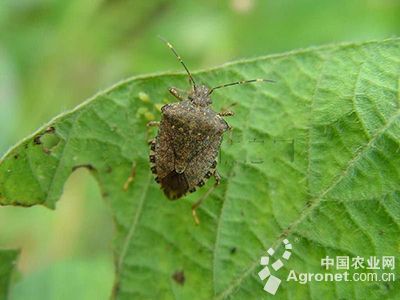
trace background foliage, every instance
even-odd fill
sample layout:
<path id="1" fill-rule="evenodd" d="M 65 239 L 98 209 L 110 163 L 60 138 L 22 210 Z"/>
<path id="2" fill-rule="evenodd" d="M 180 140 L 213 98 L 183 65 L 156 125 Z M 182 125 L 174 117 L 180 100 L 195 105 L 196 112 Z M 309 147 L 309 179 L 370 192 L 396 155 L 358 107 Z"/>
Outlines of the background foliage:
<path id="1" fill-rule="evenodd" d="M 192 70 L 219 64 L 242 57 L 249 57 L 335 41 L 376 39 L 400 34 L 400 4 L 396 1 L 309 1 L 171 1 L 18 1 L 4 0 L 0 6 L 0 144 L 1 152 L 58 113 L 74 106 L 100 89 L 131 75 L 167 70 L 180 70 L 178 63 L 156 37 L 159 33 L 174 43 Z M 72 290 L 80 297 L 86 297 L 85 293 L 90 289 L 91 297 L 107 298 L 111 288 L 113 267 L 110 246 L 113 225 L 106 206 L 100 198 L 100 193 L 93 179 L 80 169 L 69 178 L 64 195 L 53 212 L 39 206 L 28 209 L 0 207 L 0 246 L 22 247 L 22 254 L 18 268 L 24 275 L 13 291 L 15 299 L 26 299 L 26 295 L 34 295 L 39 291 L 50 299 L 68 297 L 66 293 Z M 69 282 L 73 289 L 65 288 L 65 282 Z"/>

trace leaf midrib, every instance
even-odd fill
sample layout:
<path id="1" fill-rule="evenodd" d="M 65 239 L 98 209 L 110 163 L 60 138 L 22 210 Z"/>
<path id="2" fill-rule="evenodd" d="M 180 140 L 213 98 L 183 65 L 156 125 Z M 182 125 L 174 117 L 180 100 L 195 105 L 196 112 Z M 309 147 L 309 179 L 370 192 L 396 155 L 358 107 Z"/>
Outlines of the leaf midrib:
<path id="1" fill-rule="evenodd" d="M 149 175 L 146 181 L 146 184 L 138 205 L 136 213 L 129 228 L 128 234 L 124 240 L 123 245 L 121 252 L 121 254 L 118 260 L 118 263 L 116 273 L 116 280 L 114 281 L 118 282 L 118 278 L 122 272 L 122 270 L 124 262 L 124 258 L 125 258 L 135 232 L 142 212 L 143 207 L 148 191 L 150 184 L 152 180 L 152 175 L 150 172 Z"/>

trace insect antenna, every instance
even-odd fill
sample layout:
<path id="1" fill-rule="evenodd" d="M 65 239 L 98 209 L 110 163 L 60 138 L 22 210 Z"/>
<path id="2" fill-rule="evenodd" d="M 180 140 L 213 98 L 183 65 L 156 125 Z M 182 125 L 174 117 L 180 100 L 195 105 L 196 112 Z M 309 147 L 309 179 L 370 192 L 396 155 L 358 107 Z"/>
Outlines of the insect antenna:
<path id="1" fill-rule="evenodd" d="M 189 70 L 185 64 L 180 56 L 174 48 L 171 43 L 170 43 L 165 39 L 163 37 L 159 36 L 159 37 L 172 51 L 182 65 L 186 71 L 193 86 L 194 90 L 196 90 L 196 85 L 194 80 Z"/>
<path id="2" fill-rule="evenodd" d="M 257 82 L 268 82 L 275 83 L 275 81 L 267 79 L 254 79 L 250 80 L 243 80 L 226 84 L 221 85 L 213 88 L 209 91 L 208 95 L 209 95 L 215 90 L 221 88 L 232 86 L 240 84 L 243 84 Z"/>

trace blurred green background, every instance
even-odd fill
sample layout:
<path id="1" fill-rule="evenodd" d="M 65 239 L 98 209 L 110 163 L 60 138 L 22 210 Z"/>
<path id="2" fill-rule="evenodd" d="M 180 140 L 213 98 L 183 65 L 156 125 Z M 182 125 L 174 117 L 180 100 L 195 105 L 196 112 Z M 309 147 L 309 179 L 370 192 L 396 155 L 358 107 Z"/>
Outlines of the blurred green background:
<path id="1" fill-rule="evenodd" d="M 183 70 L 179 64 L 157 35 L 165 36 L 178 50 L 191 70 L 215 66 L 229 61 L 280 52 L 308 46 L 347 41 L 357 41 L 386 38 L 400 35 L 400 0 L 219 0 L 188 1 L 184 0 L 123 1 L 119 0 L 1 0 L 0 7 L 0 154 L 3 155 L 8 148 L 56 115 L 75 106 L 98 91 L 130 76 L 146 73 Z M 11 294 L 11 299 L 107 299 L 111 291 L 113 278 L 113 261 L 111 247 L 113 235 L 113 224 L 106 205 L 101 199 L 96 183 L 85 170 L 78 170 L 68 179 L 64 194 L 54 212 L 39 206 L 31 208 L 0 207 L 0 247 L 22 248 L 22 254 L 18 264 L 19 274 Z"/>

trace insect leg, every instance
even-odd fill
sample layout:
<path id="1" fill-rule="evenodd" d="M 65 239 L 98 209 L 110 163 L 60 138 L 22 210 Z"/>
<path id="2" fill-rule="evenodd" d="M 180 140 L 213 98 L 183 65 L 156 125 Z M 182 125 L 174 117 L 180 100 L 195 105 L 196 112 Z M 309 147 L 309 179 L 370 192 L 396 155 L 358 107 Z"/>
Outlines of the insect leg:
<path id="1" fill-rule="evenodd" d="M 218 115 L 222 117 L 223 116 L 233 116 L 234 114 L 234 112 L 230 111 L 221 111 L 223 112 L 219 112 Z"/>
<path id="2" fill-rule="evenodd" d="M 235 113 L 229 110 L 229 109 L 234 106 L 237 105 L 237 102 L 234 102 L 232 103 L 227 106 L 222 108 L 221 110 L 222 111 L 217 114 L 220 116 L 233 116 L 234 114 Z"/>
<path id="3" fill-rule="evenodd" d="M 183 97 L 178 89 L 174 87 L 173 87 L 169 89 L 169 92 L 176 98 L 180 101 L 183 101 L 184 99 L 184 97 Z"/>
<path id="4" fill-rule="evenodd" d="M 148 127 L 158 127 L 160 124 L 160 122 L 156 121 L 149 121 L 147 124 Z"/>
<path id="5" fill-rule="evenodd" d="M 215 182 L 213 186 L 209 188 L 209 190 L 196 201 L 192 206 L 192 213 L 194 220 L 197 225 L 200 224 L 200 221 L 197 215 L 196 210 L 201 204 L 203 200 L 207 198 L 214 190 L 220 183 L 221 179 L 221 177 L 217 171 L 216 169 L 213 174 L 214 178 L 215 178 Z"/>

